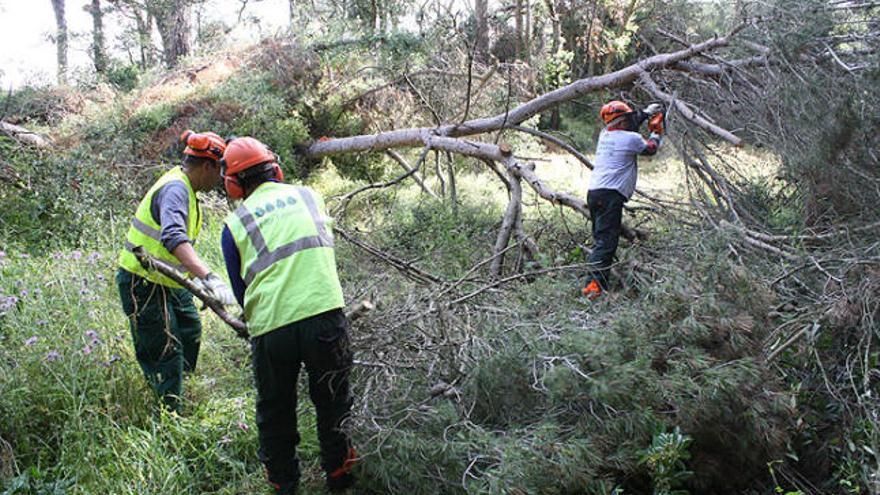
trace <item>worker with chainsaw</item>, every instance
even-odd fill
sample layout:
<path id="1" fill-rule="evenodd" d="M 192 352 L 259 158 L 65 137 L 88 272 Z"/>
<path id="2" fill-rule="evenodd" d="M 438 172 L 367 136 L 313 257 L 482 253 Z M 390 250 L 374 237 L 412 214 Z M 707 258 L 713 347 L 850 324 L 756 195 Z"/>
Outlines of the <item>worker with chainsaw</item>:
<path id="1" fill-rule="evenodd" d="M 234 296 L 229 286 L 210 270 L 194 251 L 193 246 L 203 222 L 196 191 L 209 191 L 218 185 L 221 177 L 219 161 L 225 148 L 225 141 L 214 133 L 195 133 L 187 130 L 180 137 L 185 146 L 182 164 L 168 171 L 155 182 L 140 202 L 133 217 L 118 259 L 119 268 L 116 279 L 123 308 L 129 320 L 136 358 L 148 382 L 170 410 L 179 412 L 184 371 L 191 372 L 196 368 L 201 338 L 201 322 L 190 292 L 173 280 L 155 271 L 144 268 L 131 251 L 140 246 L 149 255 L 172 265 L 194 278 L 194 282 L 223 304 L 235 304 Z"/>
<path id="2" fill-rule="evenodd" d="M 296 493 L 300 472 L 296 450 L 300 438 L 297 428 L 297 384 L 300 368 L 304 365 L 308 375 L 309 394 L 316 409 L 318 438 L 327 487 L 332 491 L 344 490 L 355 483 L 351 471 L 356 455 L 342 424 L 349 414 L 352 403 L 349 387 L 349 376 L 352 360 L 341 286 L 337 275 L 331 219 L 327 216 L 323 198 L 310 188 L 285 184 L 277 157 L 262 143 L 250 137 L 240 137 L 228 142 L 222 162 L 225 187 L 230 198 L 244 200 L 227 218 L 221 239 L 223 252 L 234 295 L 243 308 L 251 339 L 252 366 L 257 388 L 256 413 L 259 441 L 259 456 L 266 468 L 268 480 L 279 495 Z"/>
<path id="3" fill-rule="evenodd" d="M 599 112 L 605 126 L 599 134 L 594 166 L 590 180 L 587 201 L 592 221 L 593 249 L 589 257 L 591 269 L 582 293 L 592 300 L 608 290 L 610 266 L 612 265 L 622 228 L 622 206 L 633 196 L 637 179 L 637 155 L 655 155 L 662 142 L 664 115 L 659 104 L 652 104 L 642 110 L 634 110 L 624 102 L 614 100 L 604 105 Z M 649 121 L 648 126 L 651 135 L 646 139 L 637 131 L 645 120 Z"/>

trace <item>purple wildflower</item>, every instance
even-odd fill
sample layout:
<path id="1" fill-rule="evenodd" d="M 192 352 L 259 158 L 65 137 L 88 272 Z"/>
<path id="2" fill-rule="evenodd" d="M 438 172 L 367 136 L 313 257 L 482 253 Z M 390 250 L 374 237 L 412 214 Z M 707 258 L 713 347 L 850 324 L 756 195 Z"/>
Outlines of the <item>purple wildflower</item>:
<path id="1" fill-rule="evenodd" d="M 42 294 L 42 290 L 39 288 L 35 288 L 33 291 L 33 295 L 35 296 L 39 296 Z"/>
<path id="2" fill-rule="evenodd" d="M 21 289 L 19 296 L 22 298 L 24 298 L 28 296 L 29 292 L 27 289 Z"/>
<path id="3" fill-rule="evenodd" d="M 57 251 L 55 252 L 54 252 L 52 256 L 54 260 L 59 260 L 63 258 L 63 253 Z"/>
<path id="4" fill-rule="evenodd" d="M 30 346 L 36 343 L 38 339 L 38 337 L 37 336 L 33 336 L 29 338 L 23 343 L 27 346 Z"/>
<path id="5" fill-rule="evenodd" d="M 5 251 L 0 250 L 0 258 L 5 258 L 7 256 Z"/>
<path id="6" fill-rule="evenodd" d="M 70 258 L 74 260 L 79 260 L 82 256 L 82 252 L 78 250 L 71 251 Z"/>
<path id="7" fill-rule="evenodd" d="M 238 427 L 243 431 L 247 431 L 249 430 L 249 426 L 245 423 L 241 421 L 238 422 Z"/>
<path id="8" fill-rule="evenodd" d="M 83 355 L 87 355 L 91 354 L 92 350 L 92 349 L 89 345 L 85 345 L 82 349 L 82 351 Z"/>
<path id="9" fill-rule="evenodd" d="M 46 354 L 45 360 L 48 362 L 53 362 L 60 359 L 62 357 L 61 356 L 57 351 L 53 350 Z"/>
<path id="10" fill-rule="evenodd" d="M 20 256 L 22 259 L 26 259 L 30 258 L 30 255 L 27 253 L 21 253 Z"/>
<path id="11" fill-rule="evenodd" d="M 15 296 L 5 296 L 7 297 L 0 296 L 0 313 L 4 313 L 7 312 L 15 306 L 18 302 L 19 298 Z"/>
<path id="12" fill-rule="evenodd" d="M 48 323 L 47 320 L 39 320 L 35 323 L 39 326 L 43 326 L 47 324 Z"/>
<path id="13" fill-rule="evenodd" d="M 101 257 L 101 254 L 98 252 L 92 252 L 88 257 L 87 259 L 88 263 L 93 264 L 97 262 Z"/>

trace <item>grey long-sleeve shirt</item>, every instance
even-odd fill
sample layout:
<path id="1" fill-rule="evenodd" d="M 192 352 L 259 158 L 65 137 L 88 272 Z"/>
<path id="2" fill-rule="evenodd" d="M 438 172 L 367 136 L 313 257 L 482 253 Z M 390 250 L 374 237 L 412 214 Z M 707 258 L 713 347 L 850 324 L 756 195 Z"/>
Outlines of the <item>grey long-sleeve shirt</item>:
<path id="1" fill-rule="evenodd" d="M 179 181 L 172 181 L 161 187 L 153 196 L 150 207 L 151 215 L 161 227 L 160 241 L 167 251 L 172 252 L 176 247 L 185 242 L 194 243 L 187 235 L 187 227 L 189 211 L 189 202 L 188 191 L 185 184 Z"/>

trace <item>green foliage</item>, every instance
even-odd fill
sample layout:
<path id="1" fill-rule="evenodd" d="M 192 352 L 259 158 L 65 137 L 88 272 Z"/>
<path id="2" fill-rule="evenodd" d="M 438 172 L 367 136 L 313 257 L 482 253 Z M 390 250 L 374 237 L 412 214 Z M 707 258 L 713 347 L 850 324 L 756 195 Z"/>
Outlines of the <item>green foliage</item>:
<path id="1" fill-rule="evenodd" d="M 0 201 L 4 206 L 0 212 L 0 247 L 10 248 L 12 244 L 29 249 L 67 245 L 78 245 L 86 234 L 94 237 L 97 231 L 104 228 L 103 219 L 110 208 L 119 207 L 131 194 L 132 184 L 118 181 L 113 172 L 95 165 L 95 156 L 87 153 L 75 153 L 69 156 L 62 156 L 21 146 L 8 138 L 0 137 L 0 151 L 4 156 L 9 180 L 0 180 Z"/>
<path id="2" fill-rule="evenodd" d="M 207 316 L 198 372 L 186 381 L 186 409 L 183 416 L 165 413 L 151 393 L 134 359 L 127 322 L 119 306 L 117 290 L 114 280 L 116 251 L 108 244 L 103 251 L 59 251 L 40 258 L 18 251 L 0 252 L 0 397 L 0 494 L 104 493 L 135 494 L 194 493 L 259 493 L 266 484 L 255 451 L 257 442 L 253 414 L 253 386 L 251 382 L 247 347 L 214 319 Z M 304 432 L 300 453 L 304 456 L 307 479 L 314 479 L 317 457 L 313 410 L 301 403 L 300 425 L 313 431 Z M 212 214 L 207 237 L 215 241 L 220 227 Z M 216 253 L 205 258 L 218 262 Z"/>
<path id="3" fill-rule="evenodd" d="M 693 439 L 681 433 L 680 427 L 675 427 L 672 432 L 659 432 L 653 437 L 651 446 L 643 453 L 640 462 L 646 465 L 651 473 L 654 495 L 686 495 L 688 491 L 676 489 L 689 478 L 693 476 L 692 472 L 686 470 L 686 461 L 691 458 L 687 448 Z"/>
<path id="4" fill-rule="evenodd" d="M 127 64 L 113 63 L 105 70 L 104 77 L 113 87 L 122 92 L 129 92 L 137 87 L 141 73 L 140 67 L 133 64 Z"/>
<path id="5" fill-rule="evenodd" d="M 545 90 L 549 91 L 566 85 L 571 82 L 571 67 L 574 57 L 574 52 L 565 49 L 561 47 L 555 53 L 550 55 L 545 63 L 542 73 L 542 79 Z"/>
<path id="6" fill-rule="evenodd" d="M 4 121 L 16 124 L 29 125 L 56 125 L 67 115 L 82 109 L 82 98 L 72 89 L 63 87 L 41 86 L 25 86 L 9 94 L 5 92 L 0 92 L 0 112 Z"/>
<path id="7" fill-rule="evenodd" d="M 383 231 L 381 237 L 382 244 L 393 247 L 395 251 L 409 258 L 422 257 L 421 263 L 437 266 L 443 273 L 459 273 L 476 262 L 485 251 L 482 245 L 494 238 L 494 228 L 498 220 L 498 212 L 491 207 L 464 202 L 456 211 L 436 200 L 426 200 L 416 205 L 405 207 L 395 206 L 388 219 L 387 230 Z"/>

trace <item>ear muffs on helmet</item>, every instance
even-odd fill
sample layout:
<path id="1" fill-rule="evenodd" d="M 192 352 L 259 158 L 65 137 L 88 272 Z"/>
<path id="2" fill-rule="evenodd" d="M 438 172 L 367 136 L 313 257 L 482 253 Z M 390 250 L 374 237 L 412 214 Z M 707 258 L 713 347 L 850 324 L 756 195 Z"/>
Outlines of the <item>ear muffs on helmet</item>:
<path id="1" fill-rule="evenodd" d="M 195 133 L 190 130 L 185 130 L 180 137 L 180 141 L 186 145 L 183 153 L 191 156 L 209 158 L 216 161 L 221 159 L 226 147 L 225 141 L 216 134 L 211 132 L 201 133 Z"/>

